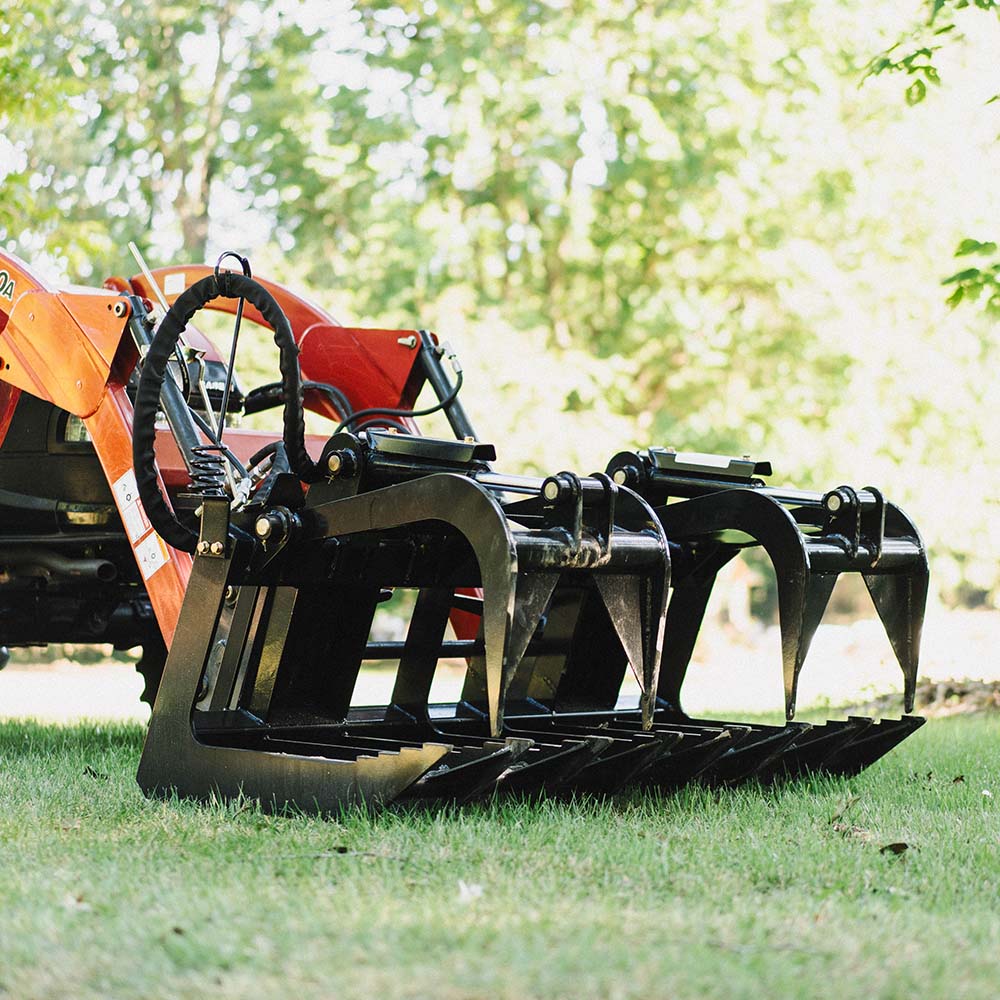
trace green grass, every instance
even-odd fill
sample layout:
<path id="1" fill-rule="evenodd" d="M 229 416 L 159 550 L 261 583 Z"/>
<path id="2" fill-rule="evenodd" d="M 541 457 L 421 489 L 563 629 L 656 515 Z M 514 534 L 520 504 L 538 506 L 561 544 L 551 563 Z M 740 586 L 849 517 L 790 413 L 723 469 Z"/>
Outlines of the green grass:
<path id="1" fill-rule="evenodd" d="M 636 795 L 622 801 L 489 805 L 439 815 L 351 814 L 339 821 L 267 816 L 252 806 L 146 801 L 133 783 L 142 735 L 138 726 L 47 727 L 7 722 L 0 730 L 0 998 L 104 997 L 481 998 L 616 998 L 905 997 L 994 998 L 1000 932 L 1000 718 L 932 721 L 891 756 L 854 780 L 813 779 L 772 790 L 711 791 L 693 788 L 674 796 Z M 893 841 L 911 845 L 900 857 L 879 850 Z"/>

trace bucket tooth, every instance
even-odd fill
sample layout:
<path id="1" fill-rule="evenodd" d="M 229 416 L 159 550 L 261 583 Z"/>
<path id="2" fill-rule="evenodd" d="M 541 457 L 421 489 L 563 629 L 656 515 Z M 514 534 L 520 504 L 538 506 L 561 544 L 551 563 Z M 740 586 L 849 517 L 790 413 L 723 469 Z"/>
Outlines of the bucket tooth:
<path id="1" fill-rule="evenodd" d="M 462 752 L 454 750 L 407 789 L 398 801 L 408 803 L 420 801 L 437 803 L 450 802 L 459 804 L 492 792 L 501 776 L 530 749 L 533 741 L 521 738 L 508 738 L 504 742 L 490 741 L 484 744 L 481 750 L 467 749 Z"/>
<path id="2" fill-rule="evenodd" d="M 550 743 L 538 743 L 506 771 L 497 784 L 497 792 L 502 795 L 530 798 L 559 792 L 585 767 L 609 749 L 613 742 L 610 738 L 593 736 Z"/>
<path id="3" fill-rule="evenodd" d="M 869 722 L 869 726 L 863 728 L 857 737 L 824 763 L 824 770 L 836 775 L 851 776 L 858 773 L 877 761 L 923 725 L 926 719 L 916 716 L 905 715 L 897 720 L 884 719 L 873 723 L 870 719 L 849 718 L 849 721 Z"/>
<path id="4" fill-rule="evenodd" d="M 864 574 L 864 579 L 904 676 L 904 707 L 906 712 L 913 711 L 919 662 L 919 648 L 928 590 L 928 576 L 925 567 L 920 571 L 903 574 Z"/>

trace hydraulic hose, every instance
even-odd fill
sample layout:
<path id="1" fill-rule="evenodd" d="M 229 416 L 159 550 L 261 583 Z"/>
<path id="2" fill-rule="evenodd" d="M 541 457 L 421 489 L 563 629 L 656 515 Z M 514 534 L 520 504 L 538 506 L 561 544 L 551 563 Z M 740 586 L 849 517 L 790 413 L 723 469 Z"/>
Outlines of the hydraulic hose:
<path id="1" fill-rule="evenodd" d="M 168 544 L 183 551 L 194 552 L 198 535 L 177 520 L 159 489 L 155 459 L 155 420 L 168 362 L 182 333 L 195 313 L 217 297 L 244 298 L 257 308 L 274 333 L 274 342 L 280 353 L 280 369 L 283 400 L 283 441 L 291 470 L 305 482 L 316 482 L 323 474 L 306 452 L 302 377 L 298 361 L 299 350 L 286 317 L 269 291 L 253 279 L 240 274 L 221 272 L 201 279 L 178 296 L 157 329 L 144 362 L 135 399 L 133 425 L 133 462 L 140 498 L 153 527 Z"/>

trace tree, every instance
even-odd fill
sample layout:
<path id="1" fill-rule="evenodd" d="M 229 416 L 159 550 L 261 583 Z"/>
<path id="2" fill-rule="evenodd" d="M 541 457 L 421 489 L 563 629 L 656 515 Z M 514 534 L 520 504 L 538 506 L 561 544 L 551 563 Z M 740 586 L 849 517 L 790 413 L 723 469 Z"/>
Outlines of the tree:
<path id="1" fill-rule="evenodd" d="M 75 87 L 72 75 L 56 69 L 52 60 L 46 60 L 37 43 L 38 37 L 58 32 L 65 21 L 64 13 L 43 0 L 12 0 L 0 21 L 0 183 L 3 187 L 3 196 L 0 200 L 0 240 L 38 223 L 54 214 L 55 208 L 36 196 L 41 181 L 32 166 L 30 145 L 25 139 L 33 130 L 49 127 L 62 102 L 74 95 Z"/>
<path id="2" fill-rule="evenodd" d="M 67 1 L 60 16 L 47 22 L 19 49 L 28 65 L 37 65 L 45 52 L 63 51 L 67 58 L 59 64 L 57 85 L 70 85 L 59 112 L 38 118 L 19 116 L 16 130 L 30 154 L 24 171 L 36 189 L 47 189 L 49 206 L 58 206 L 64 219 L 48 226 L 42 218 L 33 220 L 48 244 L 68 254 L 68 267 L 84 276 L 107 269 L 127 240 L 147 236 L 164 250 L 199 260 L 205 259 L 218 187 L 249 170 L 267 180 L 274 161 L 286 154 L 279 139 L 283 132 L 293 137 L 297 118 L 320 99 L 308 81 L 303 59 L 311 44 L 296 19 L 297 5 L 272 8 L 239 0 L 217 0 L 208 4 L 182 0 L 146 4 L 127 0 Z M 101 238 L 74 249 L 80 234 L 89 228 Z M 250 163 L 240 161 L 249 144 L 256 151 Z"/>
<path id="3" fill-rule="evenodd" d="M 887 66 L 859 90 L 866 55 L 901 35 L 901 14 L 891 5 L 738 0 L 724 7 L 626 0 L 437 0 L 322 4 L 176 0 L 143 6 L 132 0 L 66 0 L 16 52 L 16 72 L 41 71 L 58 99 L 38 115 L 10 111 L 8 137 L 25 155 L 19 182 L 35 201 L 18 216 L 0 216 L 0 236 L 30 258 L 44 249 L 73 277 L 91 280 L 132 266 L 121 249 L 129 238 L 149 245 L 153 262 L 209 256 L 230 245 L 251 252 L 256 271 L 288 280 L 357 323 L 433 327 L 459 343 L 468 363 L 467 405 L 484 433 L 505 444 L 502 462 L 542 471 L 598 468 L 619 448 L 654 443 L 770 458 L 782 479 L 806 486 L 874 482 L 908 507 L 925 530 L 951 594 L 1000 593 L 1000 543 L 991 536 L 991 510 L 967 502 L 961 486 L 974 466 L 978 495 L 1000 495 L 1000 472 L 976 463 L 982 452 L 1000 450 L 1000 431 L 976 416 L 998 405 L 980 375 L 994 360 L 993 336 L 982 317 L 947 316 L 939 291 L 941 246 L 952 246 L 997 213 L 967 136 L 956 146 L 944 133 L 969 110 L 933 80 L 953 74 L 946 56 L 894 49 L 915 105 L 903 108 Z M 977 208 L 965 223 L 938 194 L 956 186 Z M 994 251 L 985 234 L 961 247 L 975 264 Z M 955 533 L 953 510 L 964 503 L 968 530 Z M 966 297 L 974 275 L 961 272 L 952 283 Z"/>
<path id="4" fill-rule="evenodd" d="M 926 19 L 913 27 L 889 49 L 872 59 L 867 68 L 865 78 L 885 74 L 901 74 L 908 82 L 905 92 L 906 103 L 911 106 L 922 103 L 934 87 L 940 86 L 942 81 L 940 66 L 942 50 L 953 50 L 967 43 L 970 31 L 976 33 L 988 18 L 994 28 L 1000 25 L 1000 2 L 988 0 L 926 0 Z M 942 280 L 949 289 L 948 304 L 955 307 L 963 302 L 982 302 L 986 311 L 995 317 L 1000 316 L 1000 258 L 997 254 L 997 241 L 965 237 L 955 251 L 955 258 L 973 258 L 958 271 Z M 991 79 L 985 83 L 988 94 L 983 100 L 986 106 L 1000 101 L 1000 91 L 988 93 L 1000 85 L 1000 79 Z"/>

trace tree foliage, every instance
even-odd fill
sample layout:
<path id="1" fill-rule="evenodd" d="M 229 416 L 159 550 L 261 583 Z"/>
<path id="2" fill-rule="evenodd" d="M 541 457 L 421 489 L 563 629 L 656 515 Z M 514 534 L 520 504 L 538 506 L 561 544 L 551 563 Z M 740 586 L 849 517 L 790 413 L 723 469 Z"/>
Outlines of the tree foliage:
<path id="1" fill-rule="evenodd" d="M 980 453 L 1000 450 L 1000 433 L 980 417 L 1000 401 L 982 372 L 996 358 L 992 336 L 980 316 L 961 322 L 940 301 L 941 249 L 958 245 L 964 267 L 948 281 L 949 301 L 998 296 L 993 244 L 966 237 L 994 212 L 989 186 L 976 184 L 975 157 L 961 157 L 965 108 L 947 94 L 963 17 L 994 17 L 958 1 L 935 2 L 914 34 L 897 11 L 849 0 L 810 5 L 784 0 L 742 0 L 723 6 L 638 0 L 370 0 L 366 3 L 244 0 L 64 0 L 56 7 L 16 0 L 28 30 L 0 33 L 0 72 L 18 97 L 0 108 L 4 136 L 24 160 L 7 180 L 20 194 L 0 200 L 0 240 L 32 259 L 44 251 L 73 278 L 91 280 L 130 268 L 123 245 L 134 238 L 157 260 L 209 257 L 228 245 L 252 252 L 257 270 L 288 280 L 358 321 L 435 327 L 470 353 L 468 408 L 503 448 L 505 466 L 596 468 L 620 447 L 655 443 L 771 458 L 783 479 L 824 488 L 836 481 L 877 482 L 914 512 L 935 552 L 944 590 L 952 597 L 998 593 L 1000 548 L 987 507 L 977 504 L 959 538 L 951 512 L 965 494 L 1000 495 L 1000 472 L 975 462 Z M 956 212 L 944 196 L 964 187 L 980 200 Z M 901 107 L 896 78 L 914 108 Z M 29 108 L 23 94 L 48 94 Z"/>
<path id="2" fill-rule="evenodd" d="M 901 73 L 909 81 L 905 91 L 906 103 L 912 106 L 923 102 L 928 94 L 928 85 L 941 85 L 940 61 L 942 50 L 953 50 L 969 43 L 969 33 L 977 34 L 987 17 L 994 28 L 1000 23 L 1000 4 L 995 0 L 926 0 L 926 18 L 908 31 L 904 37 L 869 63 L 865 77 L 888 73 Z M 967 238 L 962 239 L 954 253 L 955 258 L 974 256 L 974 262 L 965 261 L 967 266 L 943 280 L 943 284 L 949 287 L 948 304 L 954 307 L 963 302 L 980 302 L 991 316 L 1000 318 L 1000 258 L 997 254 L 997 242 Z M 983 102 L 986 107 L 1000 101 L 1000 76 L 995 75 L 986 83 L 991 93 Z"/>

